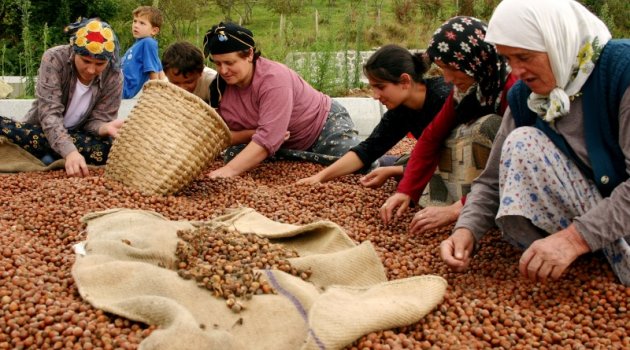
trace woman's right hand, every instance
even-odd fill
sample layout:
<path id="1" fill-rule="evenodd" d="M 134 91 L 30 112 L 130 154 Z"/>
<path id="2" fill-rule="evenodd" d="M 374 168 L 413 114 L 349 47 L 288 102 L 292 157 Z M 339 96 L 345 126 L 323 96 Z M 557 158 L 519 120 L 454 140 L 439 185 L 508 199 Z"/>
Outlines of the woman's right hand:
<path id="1" fill-rule="evenodd" d="M 89 171 L 85 159 L 78 151 L 74 151 L 65 156 L 65 169 L 68 176 L 80 177 L 84 177 L 89 175 Z"/>
<path id="2" fill-rule="evenodd" d="M 472 258 L 472 253 L 474 248 L 475 240 L 473 233 L 469 229 L 463 228 L 459 228 L 452 233 L 447 239 L 441 242 L 440 247 L 440 254 L 443 261 L 454 271 L 459 272 L 466 270 Z"/>
<path id="3" fill-rule="evenodd" d="M 393 219 L 394 211 L 395 209 L 396 211 L 395 217 L 400 217 L 408 208 L 411 201 L 411 197 L 403 193 L 395 193 L 394 195 L 390 196 L 380 208 L 380 215 L 384 223 L 387 224 Z"/>

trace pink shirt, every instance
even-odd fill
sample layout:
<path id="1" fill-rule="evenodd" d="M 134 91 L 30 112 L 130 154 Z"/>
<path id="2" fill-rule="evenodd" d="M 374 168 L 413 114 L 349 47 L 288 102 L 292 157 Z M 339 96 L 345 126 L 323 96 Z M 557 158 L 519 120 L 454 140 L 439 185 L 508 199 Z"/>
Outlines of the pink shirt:
<path id="1" fill-rule="evenodd" d="M 244 88 L 239 88 L 233 85 L 228 85 L 222 97 L 218 111 L 230 129 L 235 131 L 256 129 L 252 141 L 266 149 L 271 156 L 281 147 L 296 150 L 307 150 L 313 145 L 319 136 L 328 115 L 332 101 L 330 97 L 314 89 L 294 71 L 280 63 L 259 57 L 256 62 L 254 74 L 251 84 Z M 284 137 L 287 129 L 290 133 L 290 138 L 284 142 Z"/>

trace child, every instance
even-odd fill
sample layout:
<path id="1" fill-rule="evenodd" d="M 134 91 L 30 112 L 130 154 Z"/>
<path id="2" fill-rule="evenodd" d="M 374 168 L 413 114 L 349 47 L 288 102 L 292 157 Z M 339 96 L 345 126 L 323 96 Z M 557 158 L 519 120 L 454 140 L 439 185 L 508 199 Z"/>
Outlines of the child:
<path id="1" fill-rule="evenodd" d="M 132 98 L 137 95 L 146 81 L 150 79 L 160 79 L 164 76 L 161 63 L 159 59 L 157 42 L 153 37 L 157 35 L 163 22 L 163 18 L 161 12 L 157 8 L 149 6 L 140 6 L 133 11 L 133 22 L 132 29 L 133 35 L 136 41 L 128 50 L 122 58 L 122 65 L 124 77 L 123 98 L 127 99 Z"/>
<path id="2" fill-rule="evenodd" d="M 189 92 L 194 94 L 209 104 L 209 97 L 210 99 L 209 88 L 210 84 L 216 75 L 216 71 L 204 66 L 204 57 L 201 50 L 189 42 L 182 41 L 171 44 L 164 52 L 162 58 L 162 62 L 164 73 L 170 82 Z"/>

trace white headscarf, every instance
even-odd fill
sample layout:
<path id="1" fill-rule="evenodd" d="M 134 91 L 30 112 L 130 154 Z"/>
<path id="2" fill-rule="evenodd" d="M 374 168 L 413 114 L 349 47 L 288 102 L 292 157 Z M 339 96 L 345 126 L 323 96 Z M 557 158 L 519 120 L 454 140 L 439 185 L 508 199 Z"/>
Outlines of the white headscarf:
<path id="1" fill-rule="evenodd" d="M 539 115 L 546 121 L 551 123 L 557 118 L 569 113 L 570 105 L 570 97 L 577 95 L 593 70 L 603 48 L 610 39 L 611 35 L 605 24 L 578 2 L 571 0 L 503 0 L 496 8 L 489 22 L 486 40 L 492 43 L 547 53 L 557 86 L 548 96 L 532 93 L 528 100 L 528 107 Z"/>

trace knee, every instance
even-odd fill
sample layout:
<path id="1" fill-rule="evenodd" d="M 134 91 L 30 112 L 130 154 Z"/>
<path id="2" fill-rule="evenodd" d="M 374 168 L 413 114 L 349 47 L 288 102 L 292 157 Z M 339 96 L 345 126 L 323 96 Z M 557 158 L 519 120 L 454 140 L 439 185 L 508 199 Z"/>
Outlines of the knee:
<path id="1" fill-rule="evenodd" d="M 502 149 L 502 154 L 518 154 L 522 156 L 525 155 L 539 155 L 544 154 L 544 145 L 550 141 L 542 131 L 534 127 L 525 126 L 527 127 L 520 127 L 515 129 L 506 137 Z"/>

